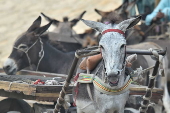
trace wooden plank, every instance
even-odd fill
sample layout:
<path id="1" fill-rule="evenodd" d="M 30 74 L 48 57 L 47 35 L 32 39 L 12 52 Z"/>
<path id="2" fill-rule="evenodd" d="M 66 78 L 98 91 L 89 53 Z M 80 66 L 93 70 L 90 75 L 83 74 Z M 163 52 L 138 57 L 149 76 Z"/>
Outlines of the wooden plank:
<path id="1" fill-rule="evenodd" d="M 130 90 L 130 95 L 144 95 L 146 92 L 146 88 L 148 87 L 144 86 L 134 86 L 136 87 L 131 87 Z M 155 88 L 153 88 L 152 93 L 152 98 L 156 100 L 157 98 L 157 100 L 162 99 L 163 95 L 163 89 Z"/>
<path id="2" fill-rule="evenodd" d="M 36 100 L 36 97 L 35 96 L 27 95 L 23 94 L 23 92 L 10 92 L 0 89 L 0 96 L 3 97 L 15 98 L 20 99 L 34 100 Z"/>
<path id="3" fill-rule="evenodd" d="M 42 101 L 56 101 L 62 88 L 62 85 L 34 85 L 28 84 L 18 83 L 7 81 L 0 81 L 0 90 L 2 89 L 12 94 L 12 92 L 19 92 L 29 96 L 36 97 L 33 99 L 37 100 Z M 147 87 L 145 86 L 134 85 L 134 86 L 130 88 L 130 95 L 144 95 Z M 154 88 L 153 91 L 153 99 L 161 99 L 163 95 L 163 89 Z M 24 76 L 22 75 L 14 75 L 16 76 L 8 75 L 0 75 L 0 80 L 2 76 L 2 78 L 6 78 L 6 80 L 18 80 L 18 78 L 23 78 Z M 50 77 L 30 76 L 26 76 L 25 75 L 26 79 L 29 79 L 34 78 L 35 80 L 39 78 L 44 80 L 48 80 L 52 78 Z M 67 93 L 70 94 L 72 94 L 72 90 L 73 86 L 70 86 L 68 89 Z M 9 96 L 8 94 L 7 97 Z M 1 93 L 0 95 L 1 97 Z M 16 94 L 17 96 L 17 93 Z"/>
<path id="4" fill-rule="evenodd" d="M 33 75 L 45 77 L 59 77 L 66 78 L 67 76 L 68 75 L 62 74 L 50 73 L 44 72 L 40 72 L 36 71 L 38 72 L 34 71 L 22 70 L 18 72 L 17 71 L 17 75 L 31 75 L 29 76 Z"/>
<path id="5" fill-rule="evenodd" d="M 56 102 L 58 97 L 35 97 L 35 100 L 38 101 L 53 102 Z"/>
<path id="6" fill-rule="evenodd" d="M 131 86 L 130 91 L 132 91 L 135 92 L 133 91 L 140 92 L 141 91 L 146 92 L 146 90 L 147 86 L 140 86 L 136 85 L 132 87 Z M 152 92 L 162 93 L 163 95 L 163 89 L 157 88 L 153 88 Z"/>
<path id="7" fill-rule="evenodd" d="M 36 88 L 33 86 L 28 85 L 30 84 L 17 83 L 5 81 L 0 81 L 0 89 L 2 89 L 10 92 L 11 91 L 15 91 L 22 92 L 26 95 L 35 95 L 36 91 Z"/>
<path id="8" fill-rule="evenodd" d="M 35 93 L 59 93 L 61 91 L 62 87 L 62 85 L 33 85 L 21 83 L 18 83 L 6 81 L 0 81 L 0 89 L 3 89 L 7 91 L 20 91 L 27 95 L 35 95 Z M 145 93 L 146 91 L 146 87 L 144 86 L 137 86 L 135 87 L 131 87 L 130 90 L 130 94 L 135 93 L 135 92 L 138 93 Z M 153 93 L 160 95 L 163 95 L 163 89 L 154 88 L 153 91 Z M 71 93 L 73 86 L 70 86 L 68 89 L 67 93 Z"/>
<path id="9" fill-rule="evenodd" d="M 17 71 L 17 75 L 27 75 L 31 76 L 34 75 L 44 77 L 61 77 L 65 79 L 67 76 L 68 75 L 62 74 L 50 73 L 46 72 L 32 71 L 26 70 L 22 70 L 18 72 Z M 1 72 L 4 76 L 5 75 L 4 71 L 1 67 L 0 70 L 0 74 Z"/>
<path id="10" fill-rule="evenodd" d="M 28 75 L 0 75 L 0 80 L 3 81 L 7 81 L 11 82 L 16 81 L 22 81 L 28 83 L 30 83 L 35 81 L 39 79 L 40 79 L 40 80 L 45 82 L 47 80 L 51 80 L 54 78 L 52 77 L 46 77 L 40 76 L 30 75 L 32 76 Z M 63 78 L 59 79 L 60 81 L 64 81 L 66 79 L 61 79 Z"/>
<path id="11" fill-rule="evenodd" d="M 62 89 L 63 85 L 37 85 L 36 88 L 36 93 L 59 93 Z M 67 93 L 72 93 L 72 88 L 74 87 L 70 85 L 67 90 Z"/>
<path id="12" fill-rule="evenodd" d="M 59 93 L 36 93 L 35 96 L 42 97 L 48 97 L 50 98 L 53 97 L 51 98 L 55 97 L 57 99 L 59 97 Z"/>

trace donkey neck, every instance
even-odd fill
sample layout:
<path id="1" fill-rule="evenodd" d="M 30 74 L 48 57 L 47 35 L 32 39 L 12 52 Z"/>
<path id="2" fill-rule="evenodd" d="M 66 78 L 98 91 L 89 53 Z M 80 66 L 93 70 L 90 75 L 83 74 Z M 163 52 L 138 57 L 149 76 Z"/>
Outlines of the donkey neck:
<path id="1" fill-rule="evenodd" d="M 66 53 L 61 52 L 61 51 L 56 48 L 52 47 L 45 39 L 42 39 L 43 43 L 44 56 L 42 60 L 39 65 L 38 70 L 41 71 L 50 72 L 63 74 L 67 74 L 71 64 L 74 57 L 74 52 Z"/>

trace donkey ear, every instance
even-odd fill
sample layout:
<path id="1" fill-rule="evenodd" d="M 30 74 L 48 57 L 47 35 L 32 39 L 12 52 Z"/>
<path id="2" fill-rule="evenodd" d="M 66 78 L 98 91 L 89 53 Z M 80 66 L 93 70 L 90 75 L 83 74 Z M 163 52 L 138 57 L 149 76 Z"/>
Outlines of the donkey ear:
<path id="1" fill-rule="evenodd" d="M 124 0 L 124 1 L 119 7 L 114 10 L 115 11 L 120 12 L 121 10 L 125 10 L 128 6 L 128 0 Z"/>
<path id="2" fill-rule="evenodd" d="M 35 30 L 40 27 L 41 23 L 41 16 L 39 16 L 32 24 L 27 31 L 28 32 L 34 31 Z"/>
<path id="3" fill-rule="evenodd" d="M 104 12 L 97 9 L 95 9 L 96 12 L 103 17 L 107 15 L 109 12 Z"/>
<path id="4" fill-rule="evenodd" d="M 98 22 L 87 20 L 81 19 L 81 21 L 82 21 L 88 26 L 100 32 L 101 33 L 106 26 L 105 24 Z"/>
<path id="5" fill-rule="evenodd" d="M 51 22 L 46 25 L 39 28 L 34 31 L 35 34 L 40 35 L 46 31 L 50 26 L 53 22 L 52 20 Z"/>
<path id="6" fill-rule="evenodd" d="M 58 26 L 58 25 L 60 21 L 59 21 L 55 19 L 53 19 L 49 17 L 43 13 L 41 11 L 41 15 L 44 16 L 45 19 L 50 22 L 53 21 L 53 24 L 57 26 Z"/>
<path id="7" fill-rule="evenodd" d="M 71 27 L 75 26 L 80 19 L 82 19 L 83 15 L 87 12 L 85 10 L 82 14 L 81 12 L 81 15 L 78 17 L 72 20 L 71 21 Z"/>
<path id="8" fill-rule="evenodd" d="M 126 30 L 132 27 L 138 23 L 141 19 L 141 16 L 136 17 L 138 18 L 132 18 L 124 21 L 118 24 L 117 27 L 121 30 L 125 32 Z"/>

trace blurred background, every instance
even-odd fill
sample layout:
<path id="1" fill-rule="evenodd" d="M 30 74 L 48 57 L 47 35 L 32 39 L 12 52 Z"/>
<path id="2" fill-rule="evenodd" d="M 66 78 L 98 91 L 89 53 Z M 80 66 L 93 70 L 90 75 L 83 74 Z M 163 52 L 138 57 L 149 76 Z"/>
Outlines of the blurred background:
<path id="1" fill-rule="evenodd" d="M 100 17 L 94 10 L 96 8 L 103 11 L 108 11 L 112 10 L 116 8 L 121 4 L 122 0 L 0 0 L 0 66 L 1 68 L 3 63 L 9 55 L 12 49 L 14 43 L 16 39 L 21 33 L 26 31 L 32 23 L 40 14 L 40 12 L 42 12 L 51 17 L 61 21 L 64 16 L 68 16 L 70 20 L 75 18 L 80 15 L 83 11 L 87 11 L 83 17 L 85 19 L 89 20 L 98 21 L 96 20 L 101 18 Z M 85 31 L 85 29 L 89 28 L 81 22 L 77 22 L 79 23 L 74 27 L 74 29 L 77 33 L 81 33 Z M 42 25 L 46 24 L 48 23 L 43 17 L 42 20 Z M 49 31 L 53 30 L 53 26 L 51 26 L 49 30 Z"/>

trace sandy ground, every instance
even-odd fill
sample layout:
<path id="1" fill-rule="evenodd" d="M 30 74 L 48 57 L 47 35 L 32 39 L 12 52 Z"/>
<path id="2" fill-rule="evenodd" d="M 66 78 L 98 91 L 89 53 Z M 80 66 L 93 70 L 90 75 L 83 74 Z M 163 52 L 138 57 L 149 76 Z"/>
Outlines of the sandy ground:
<path id="1" fill-rule="evenodd" d="M 85 10 L 87 11 L 83 18 L 88 20 L 92 20 L 95 21 L 101 17 L 94 11 L 94 7 L 95 8 L 105 11 L 109 11 L 112 10 L 116 8 L 120 5 L 122 0 L 0 0 L 0 67 L 2 67 L 2 65 L 5 60 L 9 55 L 12 49 L 13 44 L 15 40 L 20 34 L 28 29 L 28 28 L 32 23 L 40 14 L 40 12 L 43 12 L 48 15 L 61 21 L 64 16 L 68 16 L 71 20 L 72 19 L 80 14 Z M 77 33 L 83 33 L 85 29 L 89 28 L 81 22 L 80 22 L 73 28 L 75 29 Z M 48 22 L 47 21 L 43 19 L 42 21 L 42 25 L 46 24 Z M 36 101 L 29 101 L 30 105 Z M 4 97 L 0 97 L 0 100 L 5 98 Z M 49 29 L 51 30 L 54 28 L 52 27 Z"/>
<path id="2" fill-rule="evenodd" d="M 86 19 L 95 21 L 101 17 L 94 11 L 94 7 L 95 8 L 105 11 L 109 11 L 112 10 L 116 8 L 121 4 L 121 0 L 0 0 L 0 67 L 2 67 L 2 65 L 5 60 L 9 55 L 12 49 L 13 44 L 15 40 L 20 34 L 28 29 L 28 28 L 32 23 L 40 14 L 40 12 L 43 12 L 48 15 L 61 21 L 64 16 L 68 16 L 71 20 L 72 19 L 80 14 L 85 10 L 87 11 L 83 18 Z M 89 28 L 81 22 L 80 22 L 73 28 L 79 33 L 84 32 L 85 29 Z M 48 22 L 47 21 L 43 19 L 42 21 L 42 25 L 46 24 Z M 52 27 L 49 29 L 51 30 L 54 28 Z"/>

